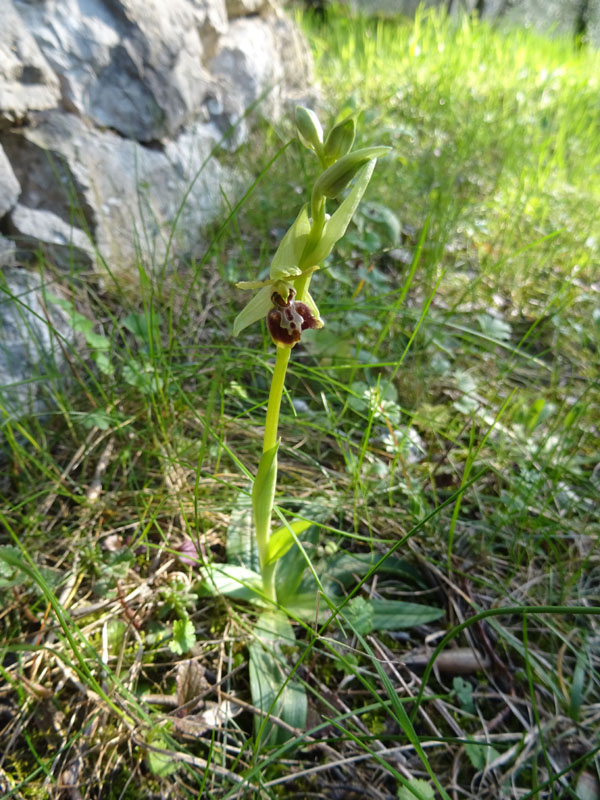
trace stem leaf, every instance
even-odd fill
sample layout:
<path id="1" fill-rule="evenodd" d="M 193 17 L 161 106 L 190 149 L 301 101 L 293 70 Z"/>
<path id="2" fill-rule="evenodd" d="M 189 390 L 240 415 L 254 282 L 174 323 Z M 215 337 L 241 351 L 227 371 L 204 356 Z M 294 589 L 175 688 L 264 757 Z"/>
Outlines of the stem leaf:
<path id="1" fill-rule="evenodd" d="M 279 440 L 274 446 L 262 454 L 252 491 L 252 502 L 259 555 L 262 567 L 266 564 L 267 547 L 269 538 L 271 518 L 275 492 L 277 475 L 277 453 L 279 445 Z"/>
<path id="2" fill-rule="evenodd" d="M 325 224 L 320 240 L 312 250 L 302 255 L 301 266 L 308 266 L 322 262 L 331 252 L 337 241 L 343 237 L 368 185 L 377 160 L 373 157 L 358 173 L 357 178 L 349 193 L 332 216 Z"/>
<path id="3" fill-rule="evenodd" d="M 267 549 L 266 564 L 272 563 L 283 557 L 295 543 L 294 533 L 297 536 L 301 534 L 311 526 L 312 522 L 308 520 L 297 520 L 288 525 L 278 529 L 272 533 L 268 543 Z"/>
<path id="4" fill-rule="evenodd" d="M 308 204 L 304 204 L 294 222 L 284 236 L 272 260 L 270 270 L 270 276 L 271 280 L 286 279 L 299 275 L 301 271 L 298 265 L 310 231 L 310 222 L 308 214 Z"/>
<path id="5" fill-rule="evenodd" d="M 342 157 L 322 173 L 316 181 L 313 188 L 313 197 L 325 196 L 331 199 L 338 197 L 350 183 L 362 166 L 372 160 L 385 155 L 390 151 L 390 147 L 374 146 L 357 150 Z"/>

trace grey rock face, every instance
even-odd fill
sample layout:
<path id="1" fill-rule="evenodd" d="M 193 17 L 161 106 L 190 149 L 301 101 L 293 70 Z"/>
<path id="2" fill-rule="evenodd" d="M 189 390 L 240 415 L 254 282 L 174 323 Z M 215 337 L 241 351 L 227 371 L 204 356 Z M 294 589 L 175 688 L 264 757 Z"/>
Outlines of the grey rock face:
<path id="1" fill-rule="evenodd" d="M 219 185 L 229 185 L 228 175 L 210 155 L 218 134 L 211 126 L 195 124 L 160 149 L 149 148 L 108 131 L 97 130 L 70 114 L 54 111 L 35 116 L 31 127 L 10 139 L 9 148 L 23 185 L 22 205 L 9 216 L 12 231 L 29 238 L 34 230 L 32 209 L 44 210 L 41 241 L 59 244 L 57 237 L 66 237 L 64 244 L 77 249 L 79 263 L 94 259 L 89 237 L 81 229 L 88 230 L 111 271 L 122 274 L 142 252 L 150 265 L 160 263 L 166 254 L 167 243 L 184 197 L 191 185 L 173 237 L 175 250 L 189 250 L 198 239 L 199 232 L 214 216 L 215 209 L 220 207 Z M 37 169 L 28 170 L 33 163 Z"/>
<path id="2" fill-rule="evenodd" d="M 507 5 L 503 16 L 508 22 L 535 28 L 542 31 L 554 31 L 560 34 L 571 35 L 575 34 L 581 6 L 581 0 L 521 0 L 521 2 Z"/>
<path id="3" fill-rule="evenodd" d="M 195 19 L 197 28 L 203 45 L 205 63 L 213 57 L 218 37 L 226 33 L 228 26 L 228 15 L 225 0 L 189 0 Z"/>
<path id="4" fill-rule="evenodd" d="M 30 251 L 36 254 L 40 253 L 50 262 L 67 270 L 71 268 L 78 270 L 91 267 L 95 261 L 93 245 L 87 235 L 81 230 L 68 223 L 49 210 L 34 209 L 19 204 L 12 211 L 10 217 L 10 232 L 14 238 L 16 247 L 21 254 Z"/>
<path id="5" fill-rule="evenodd" d="M 267 0 L 227 0 L 227 12 L 230 19 L 242 16 L 264 13 L 273 9 L 272 3 Z"/>
<path id="6" fill-rule="evenodd" d="M 40 4 L 16 0 L 16 6 L 54 70 L 62 77 L 64 100 L 68 107 L 102 126 L 113 128 L 128 137 L 143 141 L 151 141 L 174 133 L 191 118 L 202 103 L 211 82 L 202 64 L 203 48 L 193 7 L 185 0 L 106 0 L 46 0 Z"/>
<path id="7" fill-rule="evenodd" d="M 15 10 L 10 0 L 0 0 L 0 128 L 22 121 L 30 110 L 42 110 L 56 106 L 60 100 L 59 81 L 42 54 L 35 40 Z"/>
<path id="8" fill-rule="evenodd" d="M 272 33 L 282 66 L 283 78 L 279 88 L 281 107 L 290 100 L 301 102 L 306 102 L 306 98 L 314 79 L 312 54 L 306 39 L 299 29 L 288 17 L 281 15 L 266 16 L 266 21 Z"/>
<path id="9" fill-rule="evenodd" d="M 424 0 L 422 4 L 420 0 L 350 0 L 350 4 L 354 9 L 367 13 L 402 14 L 409 16 L 414 15 L 419 5 L 423 4 L 425 7 L 442 5 L 442 0 Z"/>
<path id="10" fill-rule="evenodd" d="M 260 112 L 268 118 L 277 119 L 282 113 L 285 98 L 306 89 L 307 82 L 312 80 L 312 61 L 306 42 L 288 18 L 272 16 L 267 18 L 241 17 L 232 22 L 226 35 L 221 38 L 217 52 L 210 65 L 211 73 L 216 76 L 222 86 L 230 87 L 232 96 L 237 97 L 241 109 L 247 108 L 260 100 Z"/>
<path id="11" fill-rule="evenodd" d="M 221 84 L 229 86 L 231 91 L 236 87 L 241 108 L 246 108 L 265 95 L 262 107 L 263 112 L 268 116 L 277 116 L 280 111 L 279 88 L 283 78 L 283 67 L 280 59 L 273 60 L 272 54 L 276 51 L 273 33 L 267 22 L 242 17 L 232 22 L 226 35 L 221 38 L 216 55 L 211 64 L 211 72 L 218 77 Z"/>
<path id="12" fill-rule="evenodd" d="M 0 145 L 0 218 L 15 205 L 20 194 L 21 188 L 8 159 L 2 147 Z"/>
<path id="13" fill-rule="evenodd" d="M 0 235 L 0 270 L 4 267 L 15 266 L 16 262 L 16 246 L 14 241 L 4 236 Z"/>
<path id="14" fill-rule="evenodd" d="M 451 13 L 464 12 L 470 13 L 479 8 L 482 19 L 505 21 L 511 25 L 530 27 L 542 31 L 574 36 L 577 32 L 578 23 L 580 16 L 587 5 L 587 23 L 591 34 L 589 38 L 593 41 L 592 29 L 593 25 L 594 7 L 600 0 L 483 0 L 482 4 L 474 0 L 422 0 L 385 0 L 347 0 L 352 7 L 370 13 L 387 13 L 413 15 L 421 4 L 427 7 L 446 7 Z"/>
<path id="15" fill-rule="evenodd" d="M 0 110 L 0 216 L 16 238 L 19 254 L 39 248 L 57 264 L 137 274 L 136 262 L 140 256 L 148 267 L 160 268 L 171 254 L 194 250 L 201 241 L 201 230 L 222 211 L 222 188 L 234 200 L 236 180 L 217 160 L 215 147 L 236 148 L 247 136 L 245 109 L 259 100 L 257 112 L 275 120 L 282 112 L 285 97 L 300 95 L 312 77 L 309 48 L 293 24 L 274 13 L 273 0 L 237 0 L 245 16 L 230 21 L 225 0 L 0 0 L 0 96 L 13 102 Z M 29 99 L 29 87 L 41 95 Z M 25 98 L 19 107 L 14 97 Z"/>
<path id="16" fill-rule="evenodd" d="M 52 389 L 52 379 L 57 377 L 64 366 L 64 351 L 61 343 L 67 350 L 74 337 L 67 315 L 57 306 L 46 300 L 43 286 L 39 276 L 22 268 L 14 267 L 0 271 L 0 400 L 4 411 L 0 411 L 0 418 L 7 416 L 17 418 L 27 413 L 38 413 L 46 407 L 48 397 Z"/>
<path id="17" fill-rule="evenodd" d="M 587 28 L 587 37 L 589 42 L 596 47 L 600 47 L 600 0 L 588 0 L 588 4 L 587 13 L 585 21 Z"/>

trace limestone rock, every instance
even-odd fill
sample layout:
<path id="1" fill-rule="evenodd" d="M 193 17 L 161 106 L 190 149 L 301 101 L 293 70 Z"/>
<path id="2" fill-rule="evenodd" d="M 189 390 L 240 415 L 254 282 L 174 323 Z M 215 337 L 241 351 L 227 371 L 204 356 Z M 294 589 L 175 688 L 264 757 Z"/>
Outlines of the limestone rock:
<path id="1" fill-rule="evenodd" d="M 35 209 L 19 204 L 10 213 L 10 232 L 14 238 L 18 251 L 23 257 L 28 251 L 34 253 L 36 257 L 40 252 L 52 263 L 67 270 L 72 267 L 77 270 L 91 267 L 95 261 L 93 246 L 88 237 L 81 229 L 75 227 L 48 210 Z"/>
<path id="2" fill-rule="evenodd" d="M 16 204 L 21 188 L 8 159 L 2 147 L 0 145 L 0 219 Z"/>
<path id="3" fill-rule="evenodd" d="M 93 120 L 97 125 L 115 129 L 125 136 L 141 141 L 152 141 L 174 133 L 197 113 L 213 83 L 203 66 L 203 50 L 198 28 L 201 9 L 195 8 L 186 0 L 93 0 L 44 0 L 35 3 L 15 0 L 16 7 L 48 61 L 61 77 L 65 107 Z"/>
<path id="4" fill-rule="evenodd" d="M 4 268 L 0 274 L 0 402 L 9 417 L 17 418 L 29 413 L 38 413 L 46 407 L 53 380 L 58 377 L 65 363 L 64 351 L 74 339 L 73 330 L 64 311 L 47 300 L 41 277 L 20 267 Z"/>
<path id="5" fill-rule="evenodd" d="M 581 5 L 580 0 L 524 0 L 516 5 L 508 4 L 502 17 L 509 23 L 531 27 L 544 32 L 553 32 L 570 36 L 575 36 Z"/>
<path id="6" fill-rule="evenodd" d="M 13 7 L 11 0 L 0 0 L 0 127 L 21 122 L 27 115 L 30 110 L 42 110 L 55 107 L 60 99 L 59 80 L 46 61 L 34 39 Z"/>
<path id="7" fill-rule="evenodd" d="M 442 4 L 442 0 L 408 0 L 350 0 L 350 5 L 354 10 L 369 14 L 402 14 L 408 16 L 413 16 L 420 5 L 427 7 L 438 6 Z"/>
<path id="8" fill-rule="evenodd" d="M 427 7 L 444 7 L 452 13 L 470 13 L 478 9 L 482 19 L 503 21 L 510 25 L 529 27 L 548 33 L 556 33 L 571 36 L 576 36 L 580 14 L 586 1 L 588 6 L 588 29 L 593 15 L 593 6 L 599 0 L 483 0 L 483 3 L 471 0 L 347 0 L 354 9 L 368 13 L 401 14 L 413 16 L 420 5 Z"/>
<path id="9" fill-rule="evenodd" d="M 298 102 L 306 102 L 307 95 L 313 97 L 311 87 L 314 81 L 312 52 L 305 37 L 297 26 L 291 19 L 282 15 L 273 15 L 265 19 L 272 33 L 283 72 L 283 82 L 280 88 L 284 101 L 289 103 L 292 107 Z M 309 104 L 315 102 L 313 98 Z"/>
<path id="10" fill-rule="evenodd" d="M 16 262 L 16 246 L 14 241 L 4 236 L 0 235 L 0 270 L 5 267 L 11 266 L 15 266 Z"/>
<path id="11" fill-rule="evenodd" d="M 600 0 L 589 0 L 588 4 L 587 17 L 585 21 L 587 28 L 587 38 L 590 44 L 596 47 L 600 47 Z"/>
<path id="12" fill-rule="evenodd" d="M 274 120 L 282 115 L 285 98 L 301 89 L 305 90 L 312 77 L 311 67 L 312 63 L 308 46 L 291 21 L 284 17 L 277 18 L 241 17 L 232 22 L 226 35 L 221 38 L 216 54 L 210 65 L 211 72 L 223 86 L 230 86 L 232 95 L 240 99 L 242 109 L 246 109 L 258 101 L 258 111 L 268 119 Z"/>
<path id="13" fill-rule="evenodd" d="M 196 24 L 202 43 L 204 51 L 204 61 L 206 62 L 214 56 L 217 41 L 220 36 L 227 32 L 228 24 L 228 15 L 225 0 L 189 0 L 192 8 Z"/>
<path id="14" fill-rule="evenodd" d="M 54 111 L 37 115 L 32 126 L 10 140 L 9 146 L 15 171 L 22 181 L 23 192 L 21 200 L 25 206 L 52 211 L 69 226 L 76 225 L 89 231 L 110 270 L 122 274 L 134 265 L 138 257 L 144 258 L 148 268 L 160 267 L 176 220 L 171 253 L 190 250 L 199 242 L 202 228 L 219 212 L 221 201 L 219 186 L 230 186 L 229 176 L 210 154 L 218 135 L 213 127 L 197 123 L 161 148 L 150 148 L 107 131 L 97 130 L 70 114 Z M 44 172 L 42 162 L 51 165 Z M 29 173 L 32 162 L 37 167 Z M 185 204 L 180 214 L 180 208 L 185 197 Z"/>
<path id="15" fill-rule="evenodd" d="M 29 254 L 38 245 L 56 264 L 105 267 L 121 276 L 130 271 L 137 275 L 136 263 L 141 257 L 148 268 L 162 268 L 165 261 L 182 252 L 196 252 L 204 229 L 222 210 L 222 187 L 230 200 L 235 200 L 237 181 L 217 161 L 217 148 L 237 148 L 247 137 L 246 110 L 254 104 L 270 121 L 279 118 L 288 99 L 302 101 L 312 76 L 309 47 L 293 23 L 274 12 L 274 0 L 236 0 L 241 17 L 230 21 L 225 0 L 0 0 L 0 215 L 17 238 L 19 253 Z"/>
<path id="16" fill-rule="evenodd" d="M 226 0 L 227 13 L 230 19 L 242 16 L 265 13 L 268 11 L 273 11 L 273 4 L 268 0 Z"/>

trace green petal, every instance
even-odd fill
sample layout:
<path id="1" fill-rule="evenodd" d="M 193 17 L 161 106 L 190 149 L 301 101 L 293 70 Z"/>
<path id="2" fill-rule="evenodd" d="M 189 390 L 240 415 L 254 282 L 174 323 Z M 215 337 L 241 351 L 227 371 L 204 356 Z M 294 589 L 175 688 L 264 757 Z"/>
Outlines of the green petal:
<path id="1" fill-rule="evenodd" d="M 273 286 L 269 284 L 261 289 L 249 302 L 236 318 L 233 327 L 233 335 L 236 336 L 247 327 L 259 319 L 266 317 L 272 305 L 271 298 L 273 291 Z"/>
<path id="2" fill-rule="evenodd" d="M 272 260 L 270 271 L 270 277 L 274 280 L 295 277 L 301 273 L 298 263 L 303 252 L 310 229 L 310 223 L 308 215 L 308 204 L 304 204 L 296 219 L 283 238 Z"/>

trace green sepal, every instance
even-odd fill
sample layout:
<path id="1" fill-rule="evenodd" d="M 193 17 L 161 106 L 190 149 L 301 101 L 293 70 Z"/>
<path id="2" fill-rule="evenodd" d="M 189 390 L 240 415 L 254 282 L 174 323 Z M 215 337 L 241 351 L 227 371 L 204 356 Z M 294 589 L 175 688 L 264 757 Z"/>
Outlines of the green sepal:
<path id="1" fill-rule="evenodd" d="M 349 153 L 354 142 L 356 131 L 356 122 L 355 115 L 351 115 L 338 123 L 331 129 L 324 143 L 324 155 L 327 163 L 332 163 Z"/>
<path id="2" fill-rule="evenodd" d="M 323 134 L 323 129 L 317 116 L 313 111 L 302 106 L 298 105 L 295 110 L 295 118 L 296 126 L 299 138 L 303 145 L 309 149 L 313 150 L 319 154 L 322 152 Z"/>
<path id="3" fill-rule="evenodd" d="M 272 305 L 271 297 L 273 292 L 273 287 L 270 283 L 269 285 L 263 286 L 238 315 L 234 321 L 233 330 L 233 335 L 236 336 L 247 327 L 256 321 L 265 317 L 268 313 Z"/>
<path id="4" fill-rule="evenodd" d="M 387 154 L 392 149 L 384 146 L 372 146 L 374 147 L 363 148 L 347 154 L 341 158 L 334 164 L 323 172 L 316 181 L 313 188 L 313 198 L 324 197 L 332 199 L 337 197 L 349 184 L 358 172 L 367 162 Z"/>
<path id="5" fill-rule="evenodd" d="M 294 222 L 284 236 L 273 258 L 270 269 L 270 276 L 271 280 L 288 279 L 299 275 L 301 271 L 298 265 L 307 240 L 310 229 L 310 222 L 308 214 L 308 204 L 304 204 Z"/>
<path id="6" fill-rule="evenodd" d="M 277 475 L 277 453 L 279 445 L 279 440 L 273 447 L 262 454 L 252 490 L 252 502 L 254 518 L 261 568 L 265 566 L 275 491 Z"/>
<path id="7" fill-rule="evenodd" d="M 313 249 L 302 256 L 302 263 L 320 263 L 330 254 L 337 241 L 342 238 L 366 190 L 373 172 L 376 162 L 375 158 L 367 162 L 358 174 L 357 179 L 348 195 L 335 212 L 325 224 L 319 241 Z"/>
<path id="8" fill-rule="evenodd" d="M 272 563 L 283 557 L 295 543 L 294 535 L 297 537 L 311 526 L 313 522 L 306 520 L 297 520 L 286 526 L 278 529 L 271 534 L 267 547 L 266 564 Z"/>

